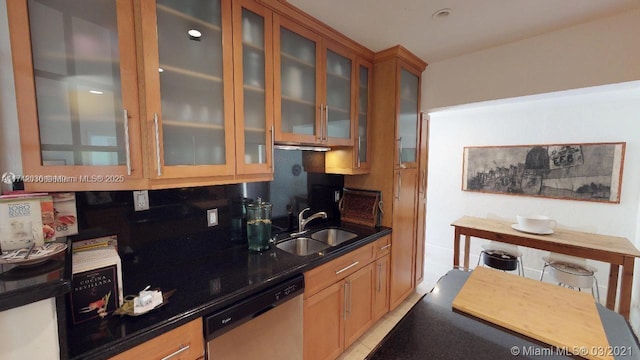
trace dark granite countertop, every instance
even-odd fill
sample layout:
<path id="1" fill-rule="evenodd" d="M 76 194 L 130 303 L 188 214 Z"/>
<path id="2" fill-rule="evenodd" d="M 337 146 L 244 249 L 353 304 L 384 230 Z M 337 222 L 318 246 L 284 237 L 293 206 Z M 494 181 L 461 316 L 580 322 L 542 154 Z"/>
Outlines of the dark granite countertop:
<path id="1" fill-rule="evenodd" d="M 132 252 L 120 251 L 122 259 L 124 295 L 136 294 L 148 285 L 165 291 L 176 289 L 167 304 L 142 316 L 132 317 L 109 316 L 102 320 L 98 319 L 74 326 L 68 325 L 65 334 L 61 334 L 66 340 L 66 351 L 71 359 L 104 359 L 126 350 L 179 326 L 243 299 L 272 285 L 317 266 L 392 232 L 390 228 L 373 228 L 340 222 L 324 224 L 320 227 L 338 225 L 359 235 L 358 237 L 326 251 L 306 256 L 295 256 L 274 247 L 262 253 L 249 252 L 245 241 L 235 242 L 228 240 L 229 234 L 223 229 L 181 238 L 153 242 Z"/>
<path id="2" fill-rule="evenodd" d="M 452 310 L 451 304 L 471 273 L 458 270 L 452 270 L 440 279 L 432 291 L 420 300 L 394 328 L 366 359 L 373 360 L 387 360 L 400 359 L 404 360 L 421 359 L 471 359 L 486 360 L 519 358 L 534 359 L 568 359 L 573 358 L 558 353 L 550 346 L 464 314 Z M 617 352 L 614 359 L 640 359 L 640 347 L 627 321 L 620 315 L 597 303 L 597 308 L 612 350 Z"/>
<path id="3" fill-rule="evenodd" d="M 70 291 L 71 287 L 70 277 L 71 271 L 70 267 L 65 266 L 65 261 L 69 256 L 70 250 L 68 247 L 67 250 L 52 257 L 43 263 L 25 266 L 19 266 L 12 264 L 0 264 L 0 311 L 3 311 L 22 306 L 45 299 L 64 295 Z"/>

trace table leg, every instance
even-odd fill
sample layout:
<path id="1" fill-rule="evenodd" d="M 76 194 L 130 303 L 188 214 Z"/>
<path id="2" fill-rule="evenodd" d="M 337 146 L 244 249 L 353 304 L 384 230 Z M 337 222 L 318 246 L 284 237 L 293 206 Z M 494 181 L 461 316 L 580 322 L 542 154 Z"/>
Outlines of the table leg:
<path id="1" fill-rule="evenodd" d="M 465 244 L 464 263 L 464 267 L 467 272 L 469 269 L 469 265 L 470 239 L 470 235 L 466 235 L 465 238 Z"/>
<path id="2" fill-rule="evenodd" d="M 459 254 L 460 246 L 460 229 L 457 227 L 455 227 L 454 237 L 453 254 L 453 268 L 456 269 L 459 267 L 459 263 L 460 253 Z"/>
<path id="3" fill-rule="evenodd" d="M 621 283 L 620 300 L 619 308 L 619 312 L 625 319 L 629 320 L 631 302 L 633 281 L 634 267 L 634 257 L 625 257 L 623 263 L 623 267 Z"/>
<path id="4" fill-rule="evenodd" d="M 619 265 L 615 264 L 611 264 L 610 267 L 609 278 L 607 290 L 606 307 L 611 310 L 615 311 L 616 296 L 618 287 Z"/>

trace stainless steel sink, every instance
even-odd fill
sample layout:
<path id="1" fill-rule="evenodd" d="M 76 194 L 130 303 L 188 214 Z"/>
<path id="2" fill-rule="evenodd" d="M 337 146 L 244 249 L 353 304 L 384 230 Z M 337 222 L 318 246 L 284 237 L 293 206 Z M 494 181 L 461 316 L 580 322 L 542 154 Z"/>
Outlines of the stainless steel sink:
<path id="1" fill-rule="evenodd" d="M 329 247 L 329 245 L 325 243 L 306 237 L 300 237 L 288 240 L 287 240 L 277 244 L 276 247 L 280 249 L 295 255 L 304 256 L 323 251 Z"/>
<path id="2" fill-rule="evenodd" d="M 358 235 L 354 233 L 338 228 L 328 228 L 317 231 L 311 234 L 311 238 L 319 241 L 330 246 L 335 246 L 340 244 L 344 242 L 357 237 Z"/>

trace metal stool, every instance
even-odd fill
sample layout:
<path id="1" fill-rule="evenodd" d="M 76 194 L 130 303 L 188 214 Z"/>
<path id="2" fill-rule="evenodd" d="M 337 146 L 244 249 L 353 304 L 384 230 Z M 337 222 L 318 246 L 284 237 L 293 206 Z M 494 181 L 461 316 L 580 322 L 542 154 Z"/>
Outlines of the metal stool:
<path id="1" fill-rule="evenodd" d="M 478 267 L 482 259 L 483 264 L 492 268 L 504 271 L 512 271 L 517 270 L 520 276 L 524 276 L 524 269 L 522 263 L 522 253 L 515 247 L 511 248 L 503 245 L 496 246 L 492 244 L 488 246 L 484 246 L 479 256 L 478 263 Z"/>
<path id="2" fill-rule="evenodd" d="M 565 259 L 555 259 L 552 257 L 543 257 L 545 264 L 543 267 L 540 279 L 542 281 L 547 268 L 550 268 L 550 273 L 553 279 L 561 286 L 580 291 L 583 289 L 591 289 L 592 296 L 599 302 L 600 297 L 597 279 L 595 276 L 596 269 L 586 264 L 586 260 L 577 258 L 574 261 Z"/>

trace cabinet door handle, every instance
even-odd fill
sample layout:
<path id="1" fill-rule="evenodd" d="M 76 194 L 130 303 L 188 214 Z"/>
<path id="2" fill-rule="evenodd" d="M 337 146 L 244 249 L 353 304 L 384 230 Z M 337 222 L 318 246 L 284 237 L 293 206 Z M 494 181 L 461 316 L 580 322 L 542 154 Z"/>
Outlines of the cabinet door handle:
<path id="1" fill-rule="evenodd" d="M 270 129 L 271 137 L 271 166 L 272 172 L 275 172 L 275 160 L 274 162 L 275 156 L 275 141 L 274 126 L 272 125 Z"/>
<path id="2" fill-rule="evenodd" d="M 338 275 L 343 272 L 348 270 L 359 264 L 359 261 L 355 261 L 350 265 L 345 267 L 340 270 L 336 271 L 335 274 Z"/>
<path id="3" fill-rule="evenodd" d="M 127 175 L 130 176 L 132 171 L 131 166 L 130 140 L 129 131 L 129 119 L 128 112 L 125 108 L 123 111 L 124 123 L 124 131 L 125 149 L 126 159 Z"/>
<path id="4" fill-rule="evenodd" d="M 157 176 L 162 176 L 161 161 L 160 147 L 159 136 L 159 131 L 158 114 L 154 112 L 154 124 L 155 130 L 156 156 Z"/>
<path id="5" fill-rule="evenodd" d="M 402 137 L 401 137 L 398 139 L 397 140 L 399 144 L 398 147 L 399 154 L 398 159 L 399 163 L 398 164 L 400 168 L 404 168 L 406 167 L 403 163 L 402 154 L 403 150 Z"/>
<path id="6" fill-rule="evenodd" d="M 426 190 L 426 170 L 424 169 L 422 170 L 421 171 L 421 178 L 422 182 L 421 186 L 422 190 L 420 190 L 424 193 Z"/>
<path id="7" fill-rule="evenodd" d="M 382 268 L 382 263 L 378 264 L 378 275 L 377 292 L 380 293 L 381 291 L 381 286 Z"/>
<path id="8" fill-rule="evenodd" d="M 358 136 L 357 149 L 356 153 L 357 163 L 357 168 L 360 168 L 361 166 L 360 152 L 361 148 L 361 136 Z"/>
<path id="9" fill-rule="evenodd" d="M 180 344 L 178 350 L 167 356 L 162 358 L 161 360 L 168 360 L 190 349 L 190 345 L 183 346 L 185 345 Z"/>
<path id="10" fill-rule="evenodd" d="M 322 142 L 323 140 L 323 133 L 324 113 L 324 105 L 320 103 L 319 125 L 318 134 L 317 138 L 319 142 Z"/>
<path id="11" fill-rule="evenodd" d="M 328 105 L 325 105 L 325 110 L 324 135 L 324 141 L 327 142 L 328 142 L 328 124 L 329 110 Z"/>
<path id="12" fill-rule="evenodd" d="M 391 244 L 388 244 L 379 248 L 381 251 L 385 250 L 390 247 L 391 247 Z"/>
<path id="13" fill-rule="evenodd" d="M 343 284 L 343 319 L 346 320 L 347 318 L 347 283 Z"/>
<path id="14" fill-rule="evenodd" d="M 396 196 L 397 201 L 398 200 L 400 200 L 402 184 L 402 181 L 401 172 L 398 172 L 398 188 Z"/>
<path id="15" fill-rule="evenodd" d="M 352 282 L 347 282 L 349 288 L 348 303 L 348 314 L 349 318 L 352 312 L 352 295 L 351 290 L 352 292 L 351 283 Z"/>

